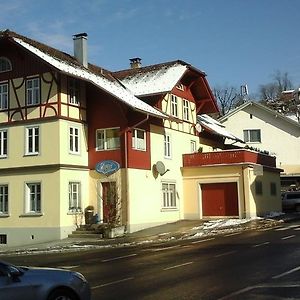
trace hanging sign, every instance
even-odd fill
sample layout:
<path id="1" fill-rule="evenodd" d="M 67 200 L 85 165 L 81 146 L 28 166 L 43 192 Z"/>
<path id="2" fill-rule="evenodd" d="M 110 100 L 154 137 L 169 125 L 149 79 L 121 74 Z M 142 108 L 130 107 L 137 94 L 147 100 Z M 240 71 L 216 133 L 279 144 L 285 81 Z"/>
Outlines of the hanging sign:
<path id="1" fill-rule="evenodd" d="M 107 176 L 111 175 L 116 172 L 120 169 L 120 167 L 119 163 L 113 160 L 104 160 L 102 161 L 97 163 L 95 167 L 96 172 L 103 174 Z"/>

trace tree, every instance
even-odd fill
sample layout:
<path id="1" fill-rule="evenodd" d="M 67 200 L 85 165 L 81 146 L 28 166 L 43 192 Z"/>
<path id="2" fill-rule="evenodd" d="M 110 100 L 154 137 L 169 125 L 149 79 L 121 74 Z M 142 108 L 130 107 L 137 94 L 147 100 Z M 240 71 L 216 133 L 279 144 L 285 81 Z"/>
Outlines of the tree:
<path id="1" fill-rule="evenodd" d="M 216 86 L 218 87 L 213 88 L 213 93 L 216 99 L 220 109 L 221 115 L 224 115 L 231 110 L 239 105 L 243 102 L 243 100 L 240 94 L 236 88 L 232 86 L 228 87 L 229 86 L 222 86 L 224 87 Z"/>

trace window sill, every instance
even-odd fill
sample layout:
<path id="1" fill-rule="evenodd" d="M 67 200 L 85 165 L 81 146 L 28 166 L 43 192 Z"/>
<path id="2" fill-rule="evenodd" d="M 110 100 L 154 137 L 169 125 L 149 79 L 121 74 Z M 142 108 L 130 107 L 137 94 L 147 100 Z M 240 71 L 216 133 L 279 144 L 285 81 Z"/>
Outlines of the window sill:
<path id="1" fill-rule="evenodd" d="M 0 213 L 0 218 L 6 218 L 10 217 L 10 214 L 6 213 Z"/>
<path id="2" fill-rule="evenodd" d="M 20 215 L 19 217 L 39 217 L 44 216 L 44 213 L 37 213 L 32 212 L 28 213 L 25 213 Z"/>
<path id="3" fill-rule="evenodd" d="M 38 153 L 27 153 L 23 155 L 25 156 L 24 157 L 38 156 L 40 154 Z"/>
<path id="4" fill-rule="evenodd" d="M 172 208 L 161 208 L 161 212 L 173 212 L 178 211 L 180 210 L 176 207 Z"/>
<path id="5" fill-rule="evenodd" d="M 2 155 L 1 154 L 0 159 L 7 159 L 9 157 L 6 155 Z"/>
<path id="6" fill-rule="evenodd" d="M 68 211 L 67 215 L 80 215 L 84 213 L 81 211 L 76 211 L 78 212 L 73 211 L 75 212 L 71 211 Z"/>

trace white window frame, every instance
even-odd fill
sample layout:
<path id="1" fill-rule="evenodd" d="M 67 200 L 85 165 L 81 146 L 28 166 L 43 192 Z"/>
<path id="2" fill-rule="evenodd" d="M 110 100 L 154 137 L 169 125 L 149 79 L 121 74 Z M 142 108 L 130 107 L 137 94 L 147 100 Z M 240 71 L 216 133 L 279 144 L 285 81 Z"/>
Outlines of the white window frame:
<path id="1" fill-rule="evenodd" d="M 142 151 L 146 151 L 146 131 L 141 129 L 134 129 L 132 132 L 132 148 L 136 150 Z M 140 134 L 144 135 L 142 136 L 144 137 L 139 137 Z"/>
<path id="2" fill-rule="evenodd" d="M 27 182 L 25 187 L 26 191 L 25 213 L 30 214 L 41 214 L 42 211 L 41 202 L 42 187 L 41 182 Z"/>
<path id="3" fill-rule="evenodd" d="M 80 81 L 73 78 L 69 78 L 69 104 L 76 105 L 78 106 L 80 103 Z"/>
<path id="4" fill-rule="evenodd" d="M 184 85 L 180 83 L 176 85 L 176 88 L 179 90 L 184 91 Z"/>
<path id="5" fill-rule="evenodd" d="M 0 110 L 3 110 L 8 108 L 8 100 L 9 94 L 8 96 L 9 87 L 8 83 L 0 83 Z"/>
<path id="6" fill-rule="evenodd" d="M 79 127 L 73 126 L 69 126 L 69 152 L 72 154 L 80 154 L 80 136 L 81 132 Z"/>
<path id="7" fill-rule="evenodd" d="M 176 186 L 176 182 L 163 181 L 161 182 L 162 194 L 162 210 L 171 210 L 178 209 L 177 197 Z"/>
<path id="8" fill-rule="evenodd" d="M 172 158 L 172 144 L 171 135 L 166 133 L 164 136 L 164 157 L 169 159 Z"/>
<path id="9" fill-rule="evenodd" d="M 81 193 L 81 182 L 75 181 L 70 181 L 68 185 L 69 195 L 69 207 L 68 209 L 70 213 L 73 213 L 82 212 Z"/>
<path id="10" fill-rule="evenodd" d="M 190 147 L 191 153 L 196 153 L 197 151 L 197 142 L 193 140 L 191 140 L 190 143 Z"/>
<path id="11" fill-rule="evenodd" d="M 96 151 L 108 151 L 113 150 L 120 149 L 120 128 L 118 127 L 114 127 L 112 128 L 97 129 L 96 132 Z M 108 131 L 115 131 L 116 134 L 117 132 L 117 137 L 109 138 L 108 135 Z M 98 137 L 101 135 L 101 138 Z M 111 142 L 112 140 L 112 144 Z"/>
<path id="12" fill-rule="evenodd" d="M 26 80 L 26 104 L 29 106 L 40 104 L 41 97 L 40 92 L 40 78 L 30 78 Z"/>
<path id="13" fill-rule="evenodd" d="M 39 154 L 40 144 L 40 127 L 38 126 L 31 126 L 25 128 L 25 144 L 26 142 L 25 151 L 25 155 L 37 155 Z M 31 144 L 31 148 L 30 146 Z"/>
<path id="14" fill-rule="evenodd" d="M 171 110 L 170 112 L 172 116 L 177 117 L 178 117 L 178 97 L 174 95 L 171 95 L 171 100 L 170 104 L 171 106 Z"/>
<path id="15" fill-rule="evenodd" d="M 6 158 L 8 153 L 8 131 L 7 129 L 3 129 L 1 130 L 0 131 L 0 158 Z"/>
<path id="16" fill-rule="evenodd" d="M 8 196 L 9 198 L 8 184 L 1 184 L 0 187 L 0 215 L 7 215 L 8 213 L 9 207 Z"/>
<path id="17" fill-rule="evenodd" d="M 185 121 L 189 121 L 190 120 L 189 105 L 189 101 L 185 99 L 182 100 L 183 106 L 183 118 Z"/>
<path id="18" fill-rule="evenodd" d="M 247 143 L 261 143 L 262 138 L 261 137 L 261 129 L 244 129 L 243 132 L 244 138 L 244 142 Z M 253 140 L 253 137 L 252 139 L 251 133 L 253 133 L 254 132 L 259 132 L 259 140 Z"/>

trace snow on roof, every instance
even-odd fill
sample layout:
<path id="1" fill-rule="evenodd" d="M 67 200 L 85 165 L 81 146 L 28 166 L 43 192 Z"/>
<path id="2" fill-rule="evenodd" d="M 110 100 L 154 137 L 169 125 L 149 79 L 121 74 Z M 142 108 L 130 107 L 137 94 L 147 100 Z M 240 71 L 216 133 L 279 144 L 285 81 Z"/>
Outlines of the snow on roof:
<path id="1" fill-rule="evenodd" d="M 133 94 L 138 96 L 154 94 L 162 93 L 171 91 L 177 83 L 181 78 L 187 69 L 187 66 L 177 62 L 172 65 L 162 65 L 161 68 L 150 69 L 132 74 L 122 79 L 120 79 L 123 85 L 127 87 Z"/>
<path id="2" fill-rule="evenodd" d="M 224 125 L 223 125 L 219 122 L 216 120 L 205 114 L 201 115 L 198 115 L 197 118 L 198 123 L 206 129 L 207 129 L 218 135 L 220 135 L 224 137 L 244 143 L 243 141 L 231 133 L 226 130 Z"/>
<path id="3" fill-rule="evenodd" d="M 43 52 L 35 47 L 25 42 L 19 38 L 13 37 L 14 41 L 31 52 L 39 57 L 54 67 L 63 72 L 90 82 L 97 86 L 116 97 L 128 105 L 135 109 L 154 116 L 162 118 L 167 118 L 167 116 L 141 100 L 134 96 L 129 90 L 125 88 L 116 80 L 113 81 L 109 80 L 103 76 L 97 75 L 87 70 L 58 59 L 48 54 Z"/>

